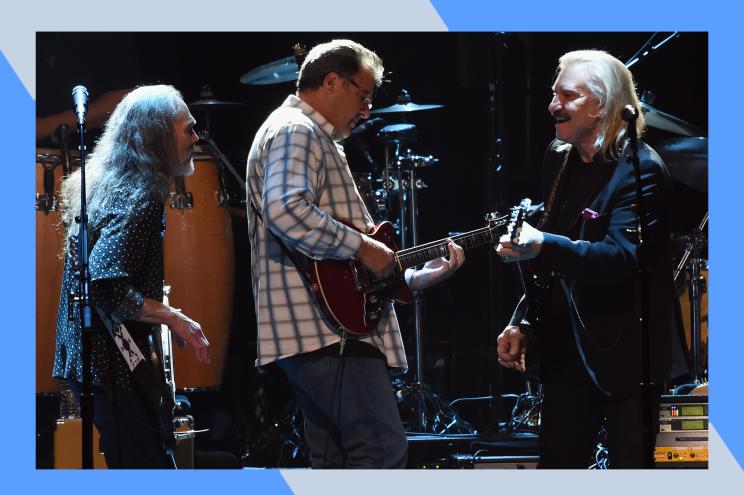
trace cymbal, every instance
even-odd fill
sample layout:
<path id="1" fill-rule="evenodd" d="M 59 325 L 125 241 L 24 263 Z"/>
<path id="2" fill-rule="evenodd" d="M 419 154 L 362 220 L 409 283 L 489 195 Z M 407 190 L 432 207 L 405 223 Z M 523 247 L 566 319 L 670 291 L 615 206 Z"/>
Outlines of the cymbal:
<path id="1" fill-rule="evenodd" d="M 266 85 L 298 80 L 299 67 L 294 56 L 289 56 L 263 65 L 249 71 L 241 76 L 240 83 L 248 85 Z"/>
<path id="2" fill-rule="evenodd" d="M 245 103 L 219 100 L 211 98 L 204 99 L 201 99 L 187 104 L 189 109 L 197 111 L 209 111 L 225 109 L 235 109 L 248 106 Z"/>
<path id="3" fill-rule="evenodd" d="M 417 104 L 412 102 L 410 94 L 406 89 L 402 89 L 400 94 L 396 97 L 397 103 L 388 107 L 370 110 L 370 114 L 402 113 L 435 109 L 444 107 L 440 104 Z"/>
<path id="4" fill-rule="evenodd" d="M 707 192 L 708 188 L 708 140 L 704 137 L 681 137 L 662 141 L 653 146 L 664 161 L 672 177 L 689 187 L 698 191 Z"/>
<path id="5" fill-rule="evenodd" d="M 648 103 L 641 101 L 641 107 L 644 113 L 647 126 L 686 136 L 699 136 L 703 134 L 703 130 L 694 125 L 679 118 L 662 111 Z"/>
<path id="6" fill-rule="evenodd" d="M 387 107 L 371 110 L 369 114 L 402 113 L 435 109 L 444 107 L 440 104 L 418 104 L 410 102 L 406 103 L 398 103 Z"/>

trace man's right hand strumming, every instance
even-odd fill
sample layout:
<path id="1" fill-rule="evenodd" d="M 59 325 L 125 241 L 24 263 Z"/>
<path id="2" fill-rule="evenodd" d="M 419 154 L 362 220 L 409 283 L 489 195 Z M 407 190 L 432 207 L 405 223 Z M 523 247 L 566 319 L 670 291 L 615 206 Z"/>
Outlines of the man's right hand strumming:
<path id="1" fill-rule="evenodd" d="M 362 243 L 355 256 L 362 262 L 365 267 L 372 271 L 375 276 L 379 278 L 386 278 L 393 274 L 394 252 L 381 242 L 377 241 L 366 235 L 362 234 Z"/>

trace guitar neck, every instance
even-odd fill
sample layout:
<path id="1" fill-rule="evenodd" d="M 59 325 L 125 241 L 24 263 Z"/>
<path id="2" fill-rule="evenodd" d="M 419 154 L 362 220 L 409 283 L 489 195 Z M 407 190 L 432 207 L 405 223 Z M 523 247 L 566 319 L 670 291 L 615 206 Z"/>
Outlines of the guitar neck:
<path id="1" fill-rule="evenodd" d="M 448 255 L 449 251 L 447 246 L 448 242 L 447 238 L 399 251 L 395 255 L 398 266 L 402 267 L 402 272 L 406 269 L 420 265 L 434 259 Z M 487 226 L 482 228 L 450 237 L 453 241 L 464 249 L 467 249 L 495 241 L 493 234 L 493 226 Z"/>

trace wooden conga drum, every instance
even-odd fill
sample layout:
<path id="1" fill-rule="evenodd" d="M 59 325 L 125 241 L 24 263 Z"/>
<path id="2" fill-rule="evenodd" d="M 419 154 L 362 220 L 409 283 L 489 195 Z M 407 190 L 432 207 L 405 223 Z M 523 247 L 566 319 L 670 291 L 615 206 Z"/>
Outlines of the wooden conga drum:
<path id="1" fill-rule="evenodd" d="M 700 269 L 701 275 L 705 281 L 700 291 L 700 344 L 701 360 L 706 371 L 709 365 L 708 358 L 708 297 L 707 284 L 709 271 L 707 261 Z M 682 290 L 679 293 L 679 300 L 686 342 L 689 351 L 692 351 L 692 325 L 690 301 L 687 286 L 690 276 L 686 270 L 683 274 L 684 285 L 681 286 Z"/>
<path id="2" fill-rule="evenodd" d="M 59 389 L 58 381 L 51 376 L 54 358 L 57 312 L 60 296 L 60 289 L 63 266 L 64 229 L 61 223 L 59 199 L 60 184 L 63 174 L 65 157 L 60 150 L 46 149 L 37 149 L 36 156 L 36 389 L 37 393 L 57 393 Z"/>
<path id="3" fill-rule="evenodd" d="M 215 157 L 202 152 L 197 148 L 194 158 L 195 171 L 192 176 L 175 178 L 166 210 L 166 232 L 164 240 L 165 283 L 171 286 L 170 304 L 201 324 L 203 330 L 210 344 L 210 365 L 197 362 L 190 347 L 182 350 L 174 348 L 174 367 L 176 388 L 187 391 L 215 389 L 221 385 L 232 318 L 235 262 L 232 226 L 228 209 L 220 205 L 220 167 Z"/>

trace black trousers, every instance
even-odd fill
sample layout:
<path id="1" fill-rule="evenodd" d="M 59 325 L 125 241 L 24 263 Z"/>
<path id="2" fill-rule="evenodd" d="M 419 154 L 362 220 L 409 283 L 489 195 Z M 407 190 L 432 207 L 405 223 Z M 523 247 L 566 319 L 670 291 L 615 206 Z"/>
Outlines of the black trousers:
<path id="1" fill-rule="evenodd" d="M 109 469 L 164 469 L 170 466 L 156 431 L 158 427 L 155 416 L 138 390 L 123 390 L 117 387 L 94 386 L 94 423 L 100 434 L 100 444 Z M 70 387 L 78 398 L 82 390 L 82 383 L 69 381 Z"/>
<path id="2" fill-rule="evenodd" d="M 585 469 L 593 463 L 599 433 L 603 420 L 606 420 L 606 440 L 604 444 L 608 451 L 610 468 L 643 468 L 647 457 L 653 455 L 644 448 L 644 429 L 643 402 L 640 393 L 621 399 L 610 399 L 601 394 L 588 375 L 576 354 L 574 359 L 566 359 L 570 355 L 563 354 L 564 361 L 560 364 L 553 363 L 549 371 L 543 373 L 543 388 L 542 423 L 539 442 L 539 468 L 566 468 Z M 652 400 L 654 418 L 658 417 L 660 391 L 656 391 Z"/>
<path id="3" fill-rule="evenodd" d="M 349 342 L 344 358 L 339 358 L 337 345 L 322 350 L 298 355 L 277 361 L 296 393 L 305 422 L 305 439 L 310 449 L 312 468 L 404 468 L 407 460 L 407 441 L 395 402 L 391 383 L 383 356 L 367 343 Z"/>

